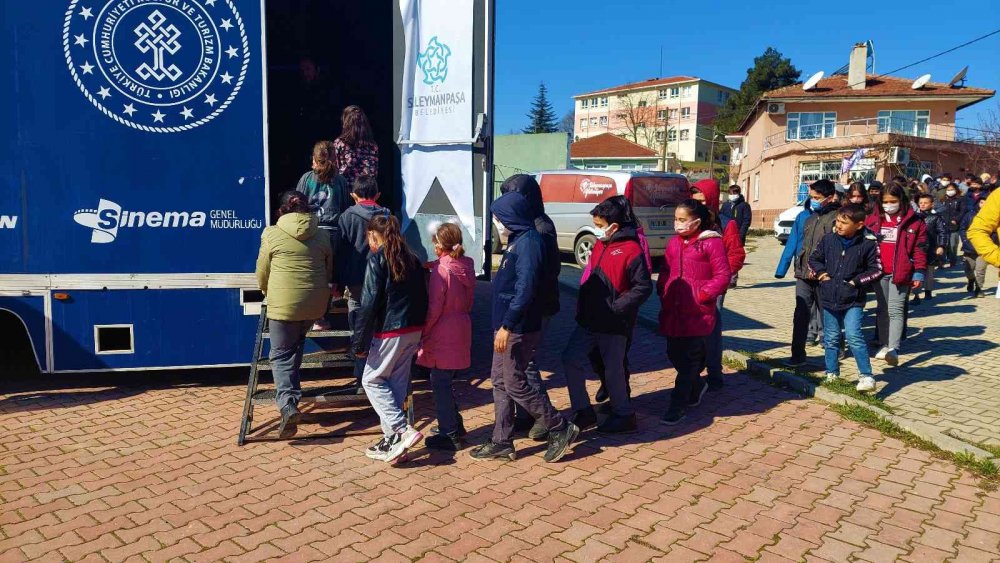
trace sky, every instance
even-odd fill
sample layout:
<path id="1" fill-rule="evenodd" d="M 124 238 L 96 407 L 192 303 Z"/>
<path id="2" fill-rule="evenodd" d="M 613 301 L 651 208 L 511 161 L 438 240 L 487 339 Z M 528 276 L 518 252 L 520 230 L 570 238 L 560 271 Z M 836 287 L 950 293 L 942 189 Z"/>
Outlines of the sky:
<path id="1" fill-rule="evenodd" d="M 545 83 L 558 118 L 573 109 L 572 95 L 659 76 L 691 75 L 738 89 L 754 59 L 769 46 L 776 48 L 802 72 L 802 81 L 820 69 L 828 74 L 847 63 L 852 44 L 872 39 L 875 47 L 875 71 L 881 75 L 1000 28 L 1000 0 L 941 2 L 910 0 L 903 2 L 810 2 L 779 0 L 766 2 L 726 1 L 722 2 L 626 0 L 497 0 L 497 21 L 495 85 L 496 131 L 500 134 L 520 131 L 527 123 L 527 111 L 541 81 Z M 893 75 L 914 79 L 925 73 L 932 74 L 932 81 L 947 83 L 960 68 L 969 65 L 967 85 L 1000 91 L 1000 33 L 950 53 Z M 977 128 L 990 110 L 1000 112 L 997 97 L 958 112 L 957 126 Z M 660 69 L 661 45 L 663 49 L 662 75 Z"/>

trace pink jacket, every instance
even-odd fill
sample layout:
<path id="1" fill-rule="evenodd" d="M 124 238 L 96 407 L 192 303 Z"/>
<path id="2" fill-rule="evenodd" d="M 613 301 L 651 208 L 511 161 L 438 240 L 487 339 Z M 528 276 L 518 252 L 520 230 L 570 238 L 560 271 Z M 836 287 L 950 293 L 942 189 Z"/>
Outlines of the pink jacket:
<path id="1" fill-rule="evenodd" d="M 430 278 L 428 286 L 429 298 L 428 311 L 416 362 L 424 367 L 454 370 L 465 369 L 471 365 L 471 348 L 472 326 L 470 313 L 473 307 L 475 283 L 475 275 L 473 259 L 464 256 L 456 259 L 444 254 L 438 261 L 431 263 Z"/>
<path id="2" fill-rule="evenodd" d="M 657 293 L 660 297 L 661 307 L 659 318 L 660 333 L 669 337 L 696 337 L 709 335 L 714 328 L 716 316 L 716 299 L 726 292 L 732 275 L 722 237 L 717 231 L 705 230 L 696 237 L 685 239 L 679 236 L 672 237 L 666 246 L 664 262 L 657 283 Z"/>

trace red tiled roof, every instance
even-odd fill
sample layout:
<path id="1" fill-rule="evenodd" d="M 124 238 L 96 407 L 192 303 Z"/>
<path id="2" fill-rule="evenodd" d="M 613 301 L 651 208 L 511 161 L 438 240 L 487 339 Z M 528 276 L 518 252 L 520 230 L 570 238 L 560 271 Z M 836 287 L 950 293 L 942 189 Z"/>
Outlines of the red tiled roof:
<path id="1" fill-rule="evenodd" d="M 647 147 L 632 142 L 610 133 L 606 133 L 574 142 L 570 146 L 570 158 L 648 158 L 657 156 L 657 152 Z"/>
<path id="2" fill-rule="evenodd" d="M 669 84 L 701 80 L 699 78 L 687 76 L 673 76 L 675 77 L 658 78 L 650 79 L 643 81 L 635 82 L 585 93 L 574 96 L 574 98 L 579 97 L 632 89 L 643 87 L 651 87 Z"/>
<path id="3" fill-rule="evenodd" d="M 792 98 L 801 99 L 824 97 L 893 97 L 897 96 L 916 97 L 975 97 L 984 99 L 994 95 L 995 91 L 987 89 L 967 87 L 959 88 L 951 88 L 946 84 L 930 82 L 918 90 L 912 89 L 913 79 L 884 76 L 868 75 L 865 89 L 850 89 L 847 75 L 838 75 L 821 79 L 815 88 L 804 92 L 801 83 L 765 92 L 761 98 L 767 100 Z"/>

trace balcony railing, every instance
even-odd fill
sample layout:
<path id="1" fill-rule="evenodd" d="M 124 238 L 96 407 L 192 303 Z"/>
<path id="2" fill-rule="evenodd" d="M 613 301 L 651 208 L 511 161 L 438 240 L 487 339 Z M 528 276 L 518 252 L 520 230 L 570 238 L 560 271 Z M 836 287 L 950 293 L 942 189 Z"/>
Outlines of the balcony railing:
<path id="1" fill-rule="evenodd" d="M 786 128 L 765 138 L 764 143 L 764 151 L 791 143 L 809 143 L 817 141 L 827 141 L 840 138 L 862 137 L 883 134 L 903 135 L 921 139 L 969 143 L 1000 147 L 1000 131 L 988 131 L 949 125 L 931 124 L 926 121 L 916 121 L 903 119 L 896 117 L 881 117 L 816 124 L 800 125 L 794 132 L 793 138 L 789 138 L 789 130 Z"/>

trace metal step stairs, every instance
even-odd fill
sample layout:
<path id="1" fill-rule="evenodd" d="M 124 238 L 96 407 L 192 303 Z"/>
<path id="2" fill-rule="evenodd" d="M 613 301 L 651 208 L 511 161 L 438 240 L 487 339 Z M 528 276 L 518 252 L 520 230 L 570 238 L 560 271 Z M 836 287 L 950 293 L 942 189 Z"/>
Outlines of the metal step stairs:
<path id="1" fill-rule="evenodd" d="M 350 381 L 341 385 L 302 386 L 301 404 L 309 403 L 350 406 L 370 405 L 365 393 L 359 394 L 353 378 L 353 356 L 349 351 L 347 341 L 351 335 L 351 330 L 329 330 L 311 331 L 306 334 L 307 339 L 329 341 L 339 339 L 339 346 L 330 346 L 330 350 L 304 354 L 301 369 L 323 369 L 325 380 L 337 375 Z M 271 370 L 270 361 L 263 353 L 264 341 L 270 338 L 268 330 L 267 307 L 265 302 L 262 306 L 257 328 L 245 401 L 237 443 L 240 447 L 247 442 L 256 405 L 275 405 L 276 390 L 272 387 L 265 389 L 259 389 L 259 372 Z M 413 423 L 412 389 L 408 394 L 405 406 L 409 422 Z M 346 316 L 347 308 L 333 308 L 329 317 Z M 333 368 L 346 368 L 332 373 Z"/>

